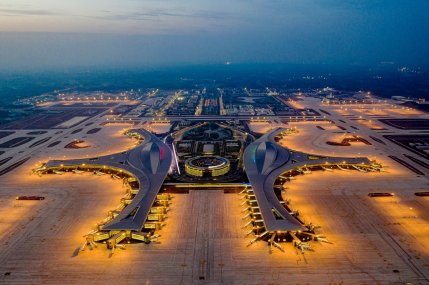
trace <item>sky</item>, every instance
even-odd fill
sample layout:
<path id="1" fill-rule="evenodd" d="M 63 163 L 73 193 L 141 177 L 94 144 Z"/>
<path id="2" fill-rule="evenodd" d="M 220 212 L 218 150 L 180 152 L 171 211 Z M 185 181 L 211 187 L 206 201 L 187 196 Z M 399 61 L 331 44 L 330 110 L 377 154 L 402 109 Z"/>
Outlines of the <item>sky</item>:
<path id="1" fill-rule="evenodd" d="M 282 63 L 305 64 L 375 64 L 381 62 L 393 62 L 403 65 L 429 66 L 429 0 L 210 0 L 36 0 L 0 0 L 0 70 L 8 70 L 83 67 L 147 67 L 184 64 L 213 64 L 229 61 L 233 63 Z"/>

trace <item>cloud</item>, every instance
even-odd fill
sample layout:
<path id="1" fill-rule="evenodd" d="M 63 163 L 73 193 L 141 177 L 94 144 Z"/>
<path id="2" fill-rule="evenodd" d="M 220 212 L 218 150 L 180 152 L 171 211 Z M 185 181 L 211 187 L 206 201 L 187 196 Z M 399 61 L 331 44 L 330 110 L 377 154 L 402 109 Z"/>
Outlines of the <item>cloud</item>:
<path id="1" fill-rule="evenodd" d="M 62 13 L 57 12 L 49 10 L 40 10 L 20 9 L 10 9 L 0 8 L 0 15 L 7 16 L 38 16 L 57 15 L 62 15 Z"/>
<path id="2" fill-rule="evenodd" d="M 158 20 L 172 18 L 196 18 L 208 20 L 219 20 L 227 18 L 229 16 L 225 13 L 221 12 L 205 11 L 195 11 L 191 12 L 180 9 L 144 9 L 143 11 L 131 12 L 120 13 L 116 13 L 111 11 L 103 10 L 104 15 L 92 16 L 88 17 L 99 19 L 108 20 L 115 20 L 119 21 L 126 20 L 144 21 L 149 20 Z"/>

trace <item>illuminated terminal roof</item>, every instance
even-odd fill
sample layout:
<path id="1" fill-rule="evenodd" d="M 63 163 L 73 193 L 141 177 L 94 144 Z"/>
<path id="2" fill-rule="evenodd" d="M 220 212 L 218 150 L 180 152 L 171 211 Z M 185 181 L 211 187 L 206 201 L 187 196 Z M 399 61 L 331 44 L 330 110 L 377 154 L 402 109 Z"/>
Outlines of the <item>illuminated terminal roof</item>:
<path id="1" fill-rule="evenodd" d="M 128 135 L 134 135 L 143 138 L 143 143 L 133 149 L 120 153 L 94 158 L 90 158 L 70 160 L 51 160 L 45 164 L 46 169 L 50 169 L 72 167 L 84 167 L 97 169 L 108 168 L 112 168 L 126 173 L 136 178 L 139 184 L 139 191 L 129 205 L 113 219 L 103 226 L 103 230 L 128 230 L 141 231 L 152 206 L 169 170 L 172 159 L 172 155 L 168 146 L 162 142 L 154 135 L 141 129 L 128 131 Z"/>
<path id="2" fill-rule="evenodd" d="M 244 153 L 244 160 L 245 170 L 249 179 L 263 219 L 265 227 L 267 231 L 293 231 L 306 230 L 302 223 L 297 219 L 281 204 L 274 191 L 274 184 L 277 178 L 286 172 L 296 169 L 300 169 L 313 166 L 342 165 L 368 166 L 371 165 L 370 159 L 364 158 L 324 157 L 324 156 L 308 154 L 287 149 L 274 142 L 276 137 L 287 131 L 285 128 L 278 128 L 263 136 L 248 146 Z"/>
<path id="3" fill-rule="evenodd" d="M 229 172 L 230 168 L 230 161 L 225 158 L 217 156 L 198 156 L 191 158 L 187 159 L 185 163 L 185 169 L 186 173 L 192 176 L 202 176 L 206 174 L 214 177 L 223 175 Z"/>

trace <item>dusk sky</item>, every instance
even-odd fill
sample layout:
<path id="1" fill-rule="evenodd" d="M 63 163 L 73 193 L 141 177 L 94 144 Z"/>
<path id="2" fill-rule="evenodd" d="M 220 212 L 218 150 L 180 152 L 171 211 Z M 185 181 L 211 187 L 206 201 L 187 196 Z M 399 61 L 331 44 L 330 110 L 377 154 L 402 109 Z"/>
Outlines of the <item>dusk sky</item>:
<path id="1" fill-rule="evenodd" d="M 0 69 L 12 69 L 63 68 L 80 66 L 141 67 L 176 64 L 190 64 L 221 63 L 225 61 L 236 63 L 282 63 L 373 64 L 383 61 L 393 61 L 399 64 L 428 65 L 429 54 L 429 1 L 425 0 L 221 0 L 214 1 L 202 0 L 179 1 L 175 0 L 72 0 L 1 0 L 0 5 Z"/>

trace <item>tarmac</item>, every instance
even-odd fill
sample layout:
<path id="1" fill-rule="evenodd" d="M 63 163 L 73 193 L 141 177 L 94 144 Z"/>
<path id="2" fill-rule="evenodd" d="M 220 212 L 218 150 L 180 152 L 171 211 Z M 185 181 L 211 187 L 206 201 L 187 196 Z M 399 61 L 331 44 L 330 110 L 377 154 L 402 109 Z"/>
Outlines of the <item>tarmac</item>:
<path id="1" fill-rule="evenodd" d="M 329 146 L 325 141 L 342 139 L 344 131 L 329 123 L 314 122 L 292 123 L 284 127 L 298 127 L 298 132 L 280 143 L 291 149 L 320 155 L 351 156 L 365 156 L 376 159 L 384 165 L 386 172 L 366 173 L 345 170 L 313 171 L 287 183 L 284 196 L 291 199 L 291 207 L 299 211 L 304 220 L 322 226 L 319 230 L 331 243 L 312 243 L 312 251 L 302 252 L 289 244 L 284 244 L 285 252 L 269 248 L 265 242 L 258 242 L 248 247 L 251 237 L 245 237 L 239 195 L 225 193 L 220 190 L 190 190 L 188 194 L 174 194 L 166 225 L 160 232 L 160 242 L 127 244 L 125 250 L 118 249 L 112 257 L 102 244 L 97 249 L 78 252 L 86 233 L 112 209 L 118 204 L 125 191 L 120 181 L 88 173 L 38 176 L 30 173 L 37 164 L 52 159 L 81 158 L 113 153 L 134 147 L 136 142 L 121 134 L 126 127 L 138 128 L 146 125 L 105 125 L 96 134 L 85 134 L 106 120 L 100 115 L 89 119 L 83 123 L 94 122 L 77 134 L 70 135 L 72 131 L 83 126 L 63 130 L 62 134 L 54 134 L 59 130 L 49 130 L 31 142 L 6 151 L 0 158 L 12 156 L 12 160 L 3 165 L 2 169 L 26 157 L 32 158 L 18 168 L 0 177 L 0 284 L 256 284 L 429 284 L 429 197 L 415 197 L 414 191 L 427 191 L 429 170 L 408 161 L 427 175 L 417 175 L 387 156 L 391 155 L 414 154 L 384 139 L 385 145 L 372 140 L 369 136 L 381 137 L 381 133 L 344 116 L 339 106 L 322 106 L 316 99 L 310 98 L 298 103 L 307 107 L 317 109 L 321 108 L 331 113 L 327 118 L 368 140 L 373 144 L 354 143 L 347 147 Z M 384 116 L 399 118 L 414 117 L 425 118 L 429 115 L 380 107 Z M 76 138 L 85 140 L 92 147 L 81 149 L 65 149 L 64 145 Z M 41 201 L 15 201 L 17 195 L 37 195 L 46 197 Z M 0 139 L 0 143 L 25 135 L 29 130 L 17 130 L 15 134 Z M 369 192 L 392 192 L 396 196 L 372 198 L 368 197 Z M 377 122 L 393 134 L 406 134 L 412 131 L 395 129 Z M 354 106 L 349 106 L 347 112 L 368 118 L 372 114 L 354 110 Z M 27 146 L 45 137 L 53 138 L 31 149 Z M 57 139 L 62 143 L 50 148 L 46 147 Z M 357 126 L 359 130 L 351 129 L 350 125 Z"/>

